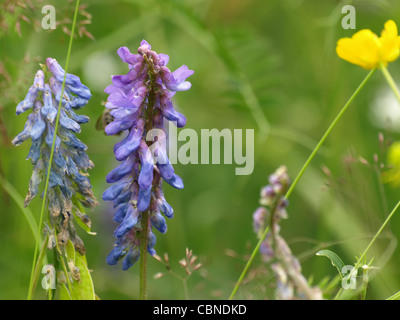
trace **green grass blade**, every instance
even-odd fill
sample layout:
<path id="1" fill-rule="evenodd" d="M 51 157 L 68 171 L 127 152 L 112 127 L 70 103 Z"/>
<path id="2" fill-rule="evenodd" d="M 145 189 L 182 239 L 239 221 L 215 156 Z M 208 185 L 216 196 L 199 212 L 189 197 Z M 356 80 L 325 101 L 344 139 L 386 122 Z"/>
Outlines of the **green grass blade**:
<path id="1" fill-rule="evenodd" d="M 321 250 L 316 253 L 317 256 L 324 256 L 330 259 L 331 262 L 333 266 L 337 269 L 339 274 L 342 279 L 343 276 L 342 271 L 344 266 L 345 266 L 341 258 L 334 252 L 330 250 L 328 250 L 324 249 L 326 250 Z"/>
<path id="2" fill-rule="evenodd" d="M 14 186 L 9 183 L 5 178 L 0 175 L 0 185 L 9 195 L 15 202 L 18 206 L 23 214 L 32 232 L 36 242 L 42 242 L 41 236 L 40 233 L 37 233 L 38 228 L 37 223 L 33 215 L 32 211 L 28 208 L 23 207 L 24 200 L 22 197 L 14 187 Z"/>
<path id="3" fill-rule="evenodd" d="M 44 261 L 44 264 L 47 264 L 46 260 L 45 260 L 48 241 L 48 237 L 47 235 L 42 244 L 42 245 L 36 264 L 33 275 L 32 284 L 30 287 L 30 290 L 29 295 L 33 297 L 39 277 L 41 270 L 42 261 Z"/>
<path id="4" fill-rule="evenodd" d="M 400 291 L 391 296 L 386 299 L 388 300 L 400 300 Z"/>

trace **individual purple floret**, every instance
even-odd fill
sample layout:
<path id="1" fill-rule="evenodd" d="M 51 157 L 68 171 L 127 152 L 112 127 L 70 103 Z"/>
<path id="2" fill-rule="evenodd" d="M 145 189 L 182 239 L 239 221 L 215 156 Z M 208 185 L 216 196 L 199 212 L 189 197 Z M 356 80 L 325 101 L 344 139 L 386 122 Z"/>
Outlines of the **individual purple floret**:
<path id="1" fill-rule="evenodd" d="M 194 73 L 186 66 L 182 66 L 172 73 L 166 66 L 169 60 L 168 55 L 155 53 L 144 39 L 138 49 L 138 54 L 132 54 L 127 47 L 120 47 L 117 52 L 123 62 L 127 63 L 130 71 L 124 75 L 117 75 L 112 77 L 112 84 L 106 88 L 105 92 L 109 94 L 106 106 L 114 120 L 105 127 L 106 135 L 114 135 L 122 132 L 126 133 L 124 138 L 114 146 L 115 158 L 122 163 L 107 175 L 107 183 L 115 183 L 103 193 L 103 201 L 113 201 L 115 210 L 114 221 L 120 224 L 113 234 L 116 238 L 113 249 L 107 258 L 107 263 L 113 265 L 124 258 L 123 269 L 126 270 L 138 260 L 140 248 L 140 233 L 143 229 L 142 222 L 143 213 L 147 211 L 149 225 L 147 251 L 152 255 L 156 254 L 154 248 L 156 237 L 152 231 L 152 227 L 164 234 L 167 230 L 167 225 L 164 217 L 173 218 L 173 209 L 165 200 L 162 189 L 162 180 L 178 189 L 183 189 L 183 181 L 175 172 L 168 158 L 166 148 L 166 136 L 164 128 L 164 119 L 174 122 L 177 127 L 184 127 L 186 123 L 185 116 L 176 111 L 171 100 L 176 91 L 185 91 L 191 89 L 191 83 L 185 80 Z M 146 142 L 146 138 L 153 129 L 157 129 L 154 140 Z"/>
<path id="2" fill-rule="evenodd" d="M 82 115 L 77 115 L 74 111 L 87 104 L 91 96 L 90 91 L 80 80 L 76 75 L 66 74 L 65 88 L 60 111 L 59 124 L 49 179 L 49 187 L 47 195 L 47 200 L 50 217 L 50 224 L 57 232 L 59 245 L 64 245 L 69 238 L 74 244 L 77 251 L 84 255 L 85 248 L 81 239 L 77 236 L 73 220 L 79 219 L 90 229 L 90 219 L 83 211 L 83 207 L 93 207 L 96 202 L 87 172 L 93 165 L 86 153 L 87 147 L 74 135 L 81 131 L 80 124 L 88 122 L 89 118 Z M 18 115 L 30 109 L 33 111 L 28 115 L 24 130 L 13 139 L 12 143 L 16 146 L 29 139 L 33 141 L 27 159 L 31 159 L 33 166 L 33 173 L 29 185 L 28 193 L 24 201 L 26 207 L 39 192 L 39 185 L 46 177 L 50 160 L 50 155 L 54 137 L 56 121 L 65 72 L 55 59 L 47 58 L 46 66 L 42 66 L 43 70 L 37 71 L 33 84 L 30 88 L 24 100 L 17 105 L 16 114 Z M 45 70 L 49 77 L 48 81 L 45 80 Z"/>

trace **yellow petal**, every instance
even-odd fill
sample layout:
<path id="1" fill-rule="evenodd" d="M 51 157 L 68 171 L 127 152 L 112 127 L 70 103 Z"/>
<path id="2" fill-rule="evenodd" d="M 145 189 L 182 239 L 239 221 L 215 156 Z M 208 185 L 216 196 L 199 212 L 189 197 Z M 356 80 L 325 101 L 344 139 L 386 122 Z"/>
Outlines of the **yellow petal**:
<path id="1" fill-rule="evenodd" d="M 379 38 L 371 30 L 365 29 L 358 32 L 351 37 L 353 38 L 344 38 L 340 39 L 337 43 L 336 51 L 339 57 L 349 62 L 360 66 L 366 69 L 372 69 L 377 66 L 380 56 L 380 45 Z"/>
<path id="2" fill-rule="evenodd" d="M 399 38 L 397 26 L 393 20 L 390 20 L 385 23 L 384 29 L 381 34 L 379 41 L 381 45 L 380 56 L 381 61 L 386 62 L 391 62 L 395 60 L 399 57 L 400 53 L 399 44 Z"/>

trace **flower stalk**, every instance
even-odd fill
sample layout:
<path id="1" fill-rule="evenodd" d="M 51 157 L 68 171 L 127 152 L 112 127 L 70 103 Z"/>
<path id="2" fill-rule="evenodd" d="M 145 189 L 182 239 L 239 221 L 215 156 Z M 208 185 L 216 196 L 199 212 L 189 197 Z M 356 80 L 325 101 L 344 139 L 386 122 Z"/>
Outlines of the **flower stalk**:
<path id="1" fill-rule="evenodd" d="M 379 66 L 389 86 L 393 92 L 398 102 L 400 103 L 400 93 L 396 84 L 394 80 L 388 70 L 384 63 L 380 62 Z"/>
<path id="2" fill-rule="evenodd" d="M 148 217 L 148 213 L 147 211 L 142 214 L 142 221 L 143 227 L 141 233 L 140 246 L 141 244 L 140 251 L 141 260 L 140 265 L 140 296 L 139 296 L 141 300 L 147 300 L 147 254 L 146 254 L 148 243 L 148 236 L 149 228 Z"/>

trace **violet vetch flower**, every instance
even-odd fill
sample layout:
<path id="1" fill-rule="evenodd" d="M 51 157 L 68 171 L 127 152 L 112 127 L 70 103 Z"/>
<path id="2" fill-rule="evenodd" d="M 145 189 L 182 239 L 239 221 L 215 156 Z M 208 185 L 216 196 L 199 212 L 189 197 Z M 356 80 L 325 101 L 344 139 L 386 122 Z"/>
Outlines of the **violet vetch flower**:
<path id="1" fill-rule="evenodd" d="M 276 298 L 281 300 L 296 299 L 322 299 L 322 293 L 318 287 L 310 287 L 306 279 L 301 272 L 301 266 L 298 260 L 292 253 L 284 238 L 279 234 L 280 230 L 279 220 L 288 218 L 286 210 L 288 203 L 285 195 L 290 185 L 290 180 L 285 166 L 280 166 L 274 173 L 269 176 L 269 184 L 261 189 L 260 198 L 261 207 L 257 208 L 253 215 L 253 227 L 259 239 L 268 225 L 269 231 L 266 236 L 260 247 L 260 251 L 264 261 L 269 263 L 277 281 L 276 290 Z"/>
<path id="2" fill-rule="evenodd" d="M 85 152 L 87 148 L 74 134 L 81 131 L 80 124 L 88 122 L 89 118 L 82 115 L 77 115 L 75 111 L 87 104 L 91 96 L 89 89 L 81 83 L 79 77 L 71 74 L 66 74 L 66 83 L 63 97 L 61 97 L 62 87 L 65 72 L 55 59 L 47 58 L 46 66 L 42 66 L 43 70 L 37 71 L 33 84 L 30 88 L 24 100 L 17 105 L 16 114 L 18 115 L 30 109 L 33 111 L 28 115 L 24 130 L 13 139 L 12 143 L 16 146 L 29 139 L 33 141 L 27 159 L 31 159 L 33 166 L 33 173 L 29 185 L 28 193 L 25 199 L 25 206 L 28 206 L 31 201 L 39 192 L 39 184 L 45 180 L 49 164 L 51 149 L 55 133 L 57 134 L 53 159 L 50 172 L 47 199 L 51 226 L 56 228 L 59 244 L 63 245 L 69 239 L 73 242 L 77 251 L 84 255 L 85 248 L 81 239 L 77 236 L 73 221 L 75 219 L 79 219 L 78 223 L 90 229 L 90 219 L 85 213 L 83 207 L 94 207 L 96 202 L 88 176 L 87 170 L 92 168 L 93 164 Z M 59 122 L 58 133 L 55 132 L 55 125 L 60 99 L 62 99 Z M 46 83 L 45 74 L 50 77 Z"/>
<path id="3" fill-rule="evenodd" d="M 139 258 L 140 239 L 139 235 L 142 229 L 142 214 L 147 211 L 149 227 L 147 251 L 152 255 L 156 254 L 154 248 L 156 237 L 152 231 L 153 227 L 163 234 L 167 231 L 167 225 L 164 217 L 173 218 L 173 208 L 166 202 L 162 189 L 162 180 L 178 189 L 183 189 L 183 181 L 175 172 L 167 156 L 165 140 L 164 119 L 174 122 L 177 127 L 184 127 L 187 119 L 180 112 L 176 111 L 171 100 L 176 91 L 183 91 L 191 89 L 191 83 L 185 80 L 194 73 L 186 66 L 182 66 L 172 73 L 166 66 L 169 60 L 168 55 L 155 53 L 144 39 L 138 49 L 138 54 L 132 54 L 127 47 L 120 47 L 117 52 L 123 62 L 127 63 L 130 71 L 124 75 L 117 75 L 112 77 L 112 84 L 106 88 L 105 92 L 109 94 L 106 106 L 109 110 L 113 120 L 105 128 L 106 135 L 114 135 L 125 131 L 125 137 L 114 146 L 115 158 L 122 163 L 107 175 L 106 181 L 114 184 L 103 193 L 103 201 L 113 201 L 115 210 L 113 221 L 120 223 L 114 234 L 116 240 L 113 248 L 107 259 L 107 263 L 113 265 L 123 258 L 123 269 L 125 270 L 132 266 Z M 155 143 L 152 145 L 145 140 L 151 129 L 157 129 L 159 133 L 154 139 Z"/>

